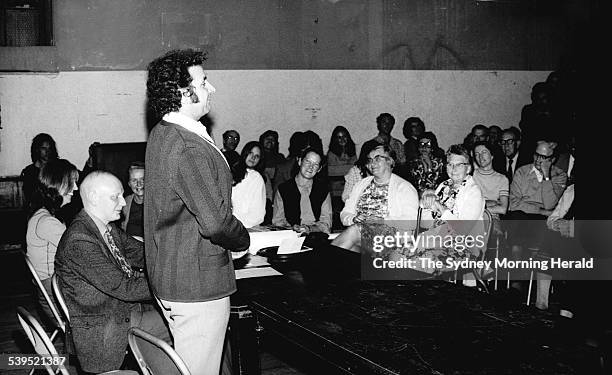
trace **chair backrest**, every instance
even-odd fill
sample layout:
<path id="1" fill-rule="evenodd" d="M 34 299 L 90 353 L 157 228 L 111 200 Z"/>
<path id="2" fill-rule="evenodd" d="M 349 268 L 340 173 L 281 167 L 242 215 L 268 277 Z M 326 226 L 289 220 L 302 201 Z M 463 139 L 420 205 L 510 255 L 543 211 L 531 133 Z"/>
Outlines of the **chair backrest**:
<path id="1" fill-rule="evenodd" d="M 488 248 L 488 244 L 493 226 L 493 217 L 491 213 L 488 209 L 485 208 L 483 214 L 483 218 L 485 233 L 484 243 L 485 245 L 484 250 L 481 255 L 482 255 L 482 259 L 484 259 L 486 252 Z"/>
<path id="2" fill-rule="evenodd" d="M 190 375 L 188 368 L 180 357 L 168 343 L 136 327 L 133 327 L 128 330 L 128 339 L 129 345 L 144 375 Z"/>
<path id="3" fill-rule="evenodd" d="M 57 274 L 54 273 L 52 277 L 52 287 L 55 298 L 63 313 L 66 319 L 66 323 L 70 321 L 69 312 L 62 293 L 59 287 Z"/>
<path id="4" fill-rule="evenodd" d="M 40 324 L 25 308 L 18 306 L 17 311 L 18 318 L 28 338 L 32 344 L 36 353 L 40 355 L 53 355 L 57 356 L 58 352 Z M 56 370 L 59 372 L 54 372 L 51 366 L 46 366 L 47 372 L 51 375 L 58 373 L 65 375 L 69 375 L 69 373 L 65 367 L 60 367 Z"/>
<path id="5" fill-rule="evenodd" d="M 26 263 L 31 273 L 35 283 L 47 302 L 51 311 L 59 326 L 62 331 L 65 332 L 65 324 L 60 316 L 57 308 L 53 300 L 44 287 L 34 267 L 26 253 L 23 253 Z"/>

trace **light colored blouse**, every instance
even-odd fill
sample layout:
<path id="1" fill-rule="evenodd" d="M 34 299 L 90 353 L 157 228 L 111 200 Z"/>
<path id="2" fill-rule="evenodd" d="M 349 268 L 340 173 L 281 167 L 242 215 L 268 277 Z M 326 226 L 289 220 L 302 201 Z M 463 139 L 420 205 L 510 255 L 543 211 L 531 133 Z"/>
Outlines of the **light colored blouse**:
<path id="1" fill-rule="evenodd" d="M 252 169 L 247 169 L 246 174 L 243 180 L 232 188 L 232 202 L 233 214 L 246 228 L 250 228 L 254 226 L 258 225 L 264 221 L 266 205 L 266 189 L 264 181 L 260 173 Z"/>
<path id="2" fill-rule="evenodd" d="M 394 174 L 392 174 L 388 184 L 387 205 L 387 214 L 384 220 L 416 220 L 417 216 L 419 202 L 418 201 L 418 194 L 415 188 L 409 182 Z M 374 179 L 374 176 L 368 176 L 357 183 L 354 187 L 346 203 L 344 208 L 340 214 L 340 218 L 343 225 L 348 226 L 354 224 L 353 219 L 358 215 L 358 203 L 362 194 Z"/>
<path id="3" fill-rule="evenodd" d="M 29 219 L 26 232 L 27 256 L 32 263 L 40 279 L 43 280 L 50 278 L 54 272 L 54 264 L 55 256 L 60 239 L 67 227 L 50 213 L 47 209 L 41 208 Z"/>

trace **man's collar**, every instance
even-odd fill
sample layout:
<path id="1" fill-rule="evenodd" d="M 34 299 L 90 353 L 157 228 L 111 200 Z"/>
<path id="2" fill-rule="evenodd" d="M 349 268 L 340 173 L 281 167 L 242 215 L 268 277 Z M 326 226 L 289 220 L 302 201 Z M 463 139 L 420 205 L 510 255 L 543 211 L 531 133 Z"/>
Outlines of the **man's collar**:
<path id="1" fill-rule="evenodd" d="M 96 226 L 102 235 L 108 230 L 110 230 L 110 226 L 94 214 L 90 211 L 86 209 L 85 210 L 85 211 L 93 221 L 96 225 Z"/>
<path id="2" fill-rule="evenodd" d="M 198 135 L 214 145 L 214 141 L 207 132 L 205 127 L 200 122 L 196 121 L 189 117 L 181 113 L 177 112 L 172 112 L 163 116 L 163 120 L 169 122 L 174 123 L 181 126 L 186 129 Z"/>

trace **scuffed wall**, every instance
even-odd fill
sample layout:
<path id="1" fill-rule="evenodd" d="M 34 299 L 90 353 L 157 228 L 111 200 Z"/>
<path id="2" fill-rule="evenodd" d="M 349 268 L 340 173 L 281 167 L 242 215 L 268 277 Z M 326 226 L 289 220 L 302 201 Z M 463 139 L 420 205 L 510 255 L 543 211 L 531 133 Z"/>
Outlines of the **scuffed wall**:
<path id="1" fill-rule="evenodd" d="M 176 48 L 197 48 L 209 52 L 209 66 L 215 69 L 374 69 L 448 70 L 552 70 L 557 68 L 562 55 L 571 51 L 576 42 L 572 39 L 581 24 L 586 24 L 597 10 L 592 4 L 597 0 L 509 0 L 493 1 L 459 0 L 172 0 L 53 0 L 54 47 L 0 48 L 0 71 L 144 70 L 148 62 L 165 51 Z"/>
<path id="2" fill-rule="evenodd" d="M 376 134 L 375 117 L 382 112 L 390 112 L 397 120 L 392 135 L 403 140 L 401 129 L 404 120 L 412 115 L 422 117 L 428 129 L 436 133 L 442 148 L 461 141 L 475 123 L 505 127 L 518 124 L 521 107 L 529 102 L 529 94 L 533 84 L 546 78 L 549 72 L 491 71 L 400 71 L 378 70 L 208 70 L 208 76 L 218 91 L 213 97 L 211 116 L 215 124 L 214 137 L 220 144 L 222 131 L 230 128 L 237 129 L 241 135 L 241 145 L 257 138 L 265 129 L 275 129 L 280 133 L 280 150 L 286 154 L 290 135 L 295 131 L 311 129 L 319 133 L 326 149 L 333 126 L 343 125 L 348 128 L 359 145 Z M 29 162 L 29 147 L 32 139 L 38 132 L 48 132 L 56 140 L 60 156 L 82 167 L 86 159 L 89 144 L 97 140 L 101 143 L 143 141 L 147 138 L 145 91 L 146 71 L 113 71 L 109 72 L 65 72 L 54 74 L 0 74 L 0 105 L 2 109 L 0 176 L 18 174 Z"/>

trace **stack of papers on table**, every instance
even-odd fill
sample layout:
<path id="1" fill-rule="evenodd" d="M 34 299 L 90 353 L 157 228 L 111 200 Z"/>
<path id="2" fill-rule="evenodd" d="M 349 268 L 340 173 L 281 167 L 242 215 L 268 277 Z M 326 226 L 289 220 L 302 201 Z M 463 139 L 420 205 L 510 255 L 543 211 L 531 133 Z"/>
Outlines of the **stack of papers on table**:
<path id="1" fill-rule="evenodd" d="M 250 240 L 249 254 L 256 254 L 260 249 L 273 246 L 280 246 L 283 240 L 289 239 L 292 240 L 298 240 L 299 234 L 292 230 L 282 230 L 278 231 L 252 232 L 249 232 Z"/>
<path id="2" fill-rule="evenodd" d="M 267 258 L 257 255 L 249 255 L 249 262 L 243 267 L 245 268 L 235 270 L 236 279 L 248 278 L 281 275 L 278 271 L 274 270 L 267 261 Z"/>

